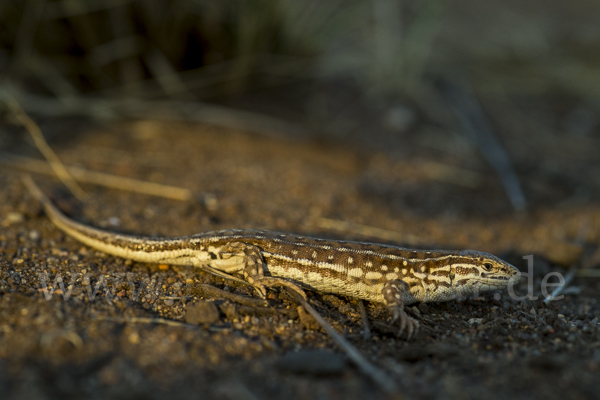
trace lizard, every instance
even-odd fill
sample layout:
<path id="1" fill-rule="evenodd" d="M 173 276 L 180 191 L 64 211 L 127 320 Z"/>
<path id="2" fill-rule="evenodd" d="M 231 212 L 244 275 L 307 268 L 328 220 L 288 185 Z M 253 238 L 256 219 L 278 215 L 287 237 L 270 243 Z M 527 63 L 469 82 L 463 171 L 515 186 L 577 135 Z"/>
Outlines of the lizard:
<path id="1" fill-rule="evenodd" d="M 195 266 L 222 277 L 251 285 L 264 299 L 267 288 L 282 287 L 307 300 L 303 288 L 326 294 L 333 294 L 385 304 L 392 317 L 392 322 L 398 321 L 400 325 L 399 335 L 406 330 L 408 339 L 419 330 L 419 322 L 406 313 L 404 306 L 419 302 L 440 302 L 463 298 L 482 292 L 502 289 L 519 282 L 521 274 L 517 268 L 489 253 L 472 250 L 421 250 L 374 243 L 323 239 L 270 231 L 232 229 L 206 232 L 188 236 L 168 238 L 147 237 L 116 233 L 92 227 L 69 218 L 46 196 L 30 177 L 25 177 L 24 182 L 33 196 L 40 201 L 47 216 L 56 227 L 82 243 L 105 253 L 139 262 Z"/>

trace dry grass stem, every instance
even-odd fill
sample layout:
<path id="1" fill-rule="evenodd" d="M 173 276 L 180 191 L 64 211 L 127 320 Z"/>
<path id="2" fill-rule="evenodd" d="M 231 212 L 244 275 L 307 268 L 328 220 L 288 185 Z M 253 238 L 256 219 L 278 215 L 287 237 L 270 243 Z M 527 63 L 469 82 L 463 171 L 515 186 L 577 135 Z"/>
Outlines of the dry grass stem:
<path id="1" fill-rule="evenodd" d="M 204 123 L 234 129 L 251 132 L 281 139 L 290 139 L 296 137 L 307 137 L 308 131 L 298 125 L 276 118 L 257 113 L 197 102 L 171 101 L 149 101 L 134 99 L 116 99 L 112 100 L 100 99 L 80 98 L 76 101 L 64 103 L 49 98 L 22 93 L 20 97 L 22 103 L 26 109 L 33 113 L 46 116 L 53 116 L 78 115 L 96 118 L 114 118 L 118 116 L 133 118 L 138 118 L 164 120 L 173 120 Z"/>
<path id="2" fill-rule="evenodd" d="M 442 94 L 462 125 L 465 135 L 475 144 L 499 177 L 513 207 L 517 211 L 524 211 L 528 205 L 509 155 L 505 150 L 498 139 L 481 106 L 468 86 L 464 83 L 464 87 L 459 87 L 447 82 L 441 85 Z"/>
<path id="3" fill-rule="evenodd" d="M 22 17 L 20 22 L 18 31 L 16 35 L 15 46 L 16 54 L 15 59 L 15 63 L 22 67 L 29 65 L 30 58 L 34 50 L 34 45 L 35 35 L 43 15 L 46 0 L 28 0 Z"/>
<path id="4" fill-rule="evenodd" d="M 157 48 L 145 58 L 145 62 L 153 74 L 156 81 L 166 94 L 171 98 L 187 101 L 193 101 L 198 99 L 190 92 L 186 84 L 176 70 L 171 64 L 168 58 L 159 50 Z"/>
<path id="5" fill-rule="evenodd" d="M 366 308 L 364 304 L 364 301 L 360 300 L 359 299 L 358 304 L 359 308 L 363 325 L 363 337 L 365 341 L 369 340 L 371 336 L 371 333 Z"/>
<path id="6" fill-rule="evenodd" d="M 470 188 L 479 188 L 484 180 L 482 174 L 471 170 L 433 161 L 424 161 L 418 164 L 425 174 L 430 178 Z"/>
<path id="7" fill-rule="evenodd" d="M 108 9 L 117 7 L 121 7 L 133 2 L 135 0 L 87 0 L 84 2 L 77 0 L 62 0 L 60 1 L 53 1 L 45 5 L 43 16 L 43 19 L 47 20 L 62 19 L 68 19 L 74 17 Z"/>
<path id="8" fill-rule="evenodd" d="M 564 283 L 563 285 L 558 287 L 552 292 L 550 296 L 545 298 L 543 302 L 545 303 L 549 303 L 549 302 L 554 300 L 564 292 L 573 279 L 577 273 L 578 269 L 577 268 L 573 268 L 565 275 L 564 279 Z"/>
<path id="9" fill-rule="evenodd" d="M 193 326 L 193 325 L 181 322 L 159 318 L 152 318 L 136 317 L 124 318 L 106 317 L 102 316 L 95 319 L 102 320 L 111 321 L 119 323 L 134 323 L 157 324 L 161 324 L 171 326 Z"/>
<path id="10" fill-rule="evenodd" d="M 581 269 L 576 271 L 576 276 L 581 277 L 599 277 L 600 279 L 600 269 Z"/>
<path id="11" fill-rule="evenodd" d="M 83 200 L 86 195 L 79 185 L 75 181 L 58 157 L 46 141 L 40 128 L 25 112 L 14 98 L 8 98 L 6 101 L 8 106 L 17 119 L 25 128 L 30 134 L 33 139 L 36 146 L 48 161 L 49 164 L 56 175 L 65 185 L 79 200 Z"/>
<path id="12" fill-rule="evenodd" d="M 359 369 L 364 374 L 372 380 L 385 391 L 392 394 L 398 390 L 393 380 L 372 364 L 353 346 L 341 335 L 331 327 L 317 311 L 306 301 L 302 299 L 298 299 L 306 310 L 325 331 L 329 334 L 333 341 L 349 358 Z"/>
<path id="13" fill-rule="evenodd" d="M 193 199 L 193 193 L 188 189 L 167 185 L 118 176 L 106 173 L 87 170 L 79 167 L 67 166 L 66 169 L 72 178 L 78 181 L 121 190 L 177 200 L 188 201 Z M 0 154 L 0 164 L 25 171 L 35 173 L 51 175 L 55 174 L 47 162 L 31 158 L 6 154 Z"/>

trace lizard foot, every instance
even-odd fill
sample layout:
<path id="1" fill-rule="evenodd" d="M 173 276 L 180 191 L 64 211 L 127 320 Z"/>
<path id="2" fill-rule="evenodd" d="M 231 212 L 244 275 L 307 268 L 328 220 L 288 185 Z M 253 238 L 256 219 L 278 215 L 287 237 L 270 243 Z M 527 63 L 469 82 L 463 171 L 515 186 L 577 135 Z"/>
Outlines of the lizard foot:
<path id="1" fill-rule="evenodd" d="M 399 321 L 400 329 L 397 334 L 398 337 L 406 330 L 407 334 L 407 340 L 410 340 L 418 331 L 420 326 L 419 322 L 415 319 L 411 317 L 404 311 L 403 307 L 396 307 L 392 306 L 389 308 L 392 315 L 392 322 Z"/>
<path id="2" fill-rule="evenodd" d="M 408 291 L 408 285 L 404 282 L 400 280 L 394 280 L 386 283 L 382 290 L 384 301 L 392 316 L 392 322 L 399 321 L 400 325 L 400 329 L 397 335 L 399 337 L 406 329 L 407 333 L 407 341 L 419 330 L 419 322 L 407 314 L 404 310 L 403 292 Z"/>
<path id="3" fill-rule="evenodd" d="M 279 287 L 285 288 L 296 301 L 300 299 L 306 301 L 307 297 L 304 291 L 297 285 L 285 279 L 271 276 L 265 276 L 265 262 L 260 250 L 257 246 L 252 245 L 240 242 L 234 242 L 225 245 L 221 254 L 242 255 L 244 260 L 244 264 L 242 272 L 245 282 L 253 286 L 262 298 L 266 298 L 266 288 Z"/>
<path id="4" fill-rule="evenodd" d="M 303 289 L 297 285 L 287 280 L 282 278 L 264 276 L 260 278 L 259 283 L 265 286 L 270 287 L 280 287 L 285 289 L 291 296 L 294 300 L 300 303 L 299 298 L 307 302 L 307 296 Z"/>

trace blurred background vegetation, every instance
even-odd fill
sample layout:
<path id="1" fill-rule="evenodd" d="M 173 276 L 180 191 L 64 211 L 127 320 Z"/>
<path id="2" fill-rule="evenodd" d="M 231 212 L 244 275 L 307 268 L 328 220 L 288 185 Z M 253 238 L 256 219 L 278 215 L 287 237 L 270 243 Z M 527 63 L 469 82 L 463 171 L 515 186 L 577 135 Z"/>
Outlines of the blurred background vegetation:
<path id="1" fill-rule="evenodd" d="M 28 113 L 39 118 L 82 115 L 97 120 L 121 118 L 162 118 L 205 122 L 274 135 L 317 138 L 330 143 L 342 142 L 390 152 L 400 157 L 422 153 L 437 160 L 469 168 L 478 165 L 472 160 L 473 148 L 500 176 L 515 208 L 523 208 L 524 199 L 513 171 L 555 171 L 600 175 L 598 163 L 590 170 L 589 161 L 597 157 L 600 105 L 600 5 L 597 0 L 480 2 L 475 0 L 216 0 L 0 0 L 0 61 L 2 94 L 15 99 Z"/>

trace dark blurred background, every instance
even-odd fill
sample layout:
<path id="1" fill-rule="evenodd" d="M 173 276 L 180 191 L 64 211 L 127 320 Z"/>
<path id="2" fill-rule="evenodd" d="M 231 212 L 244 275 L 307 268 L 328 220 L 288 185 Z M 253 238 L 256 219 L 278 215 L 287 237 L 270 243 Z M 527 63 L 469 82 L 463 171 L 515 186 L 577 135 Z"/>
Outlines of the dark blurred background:
<path id="1" fill-rule="evenodd" d="M 425 159 L 445 166 L 494 171 L 516 210 L 544 202 L 589 201 L 600 193 L 600 6 L 596 0 L 483 2 L 472 0 L 369 0 L 237 0 L 142 0 L 4 0 L 0 2 L 0 62 L 2 95 L 16 99 L 24 110 L 39 120 L 82 116 L 96 122 L 124 118 L 158 118 L 217 124 L 290 139 L 304 139 L 387 152 L 401 159 Z"/>

